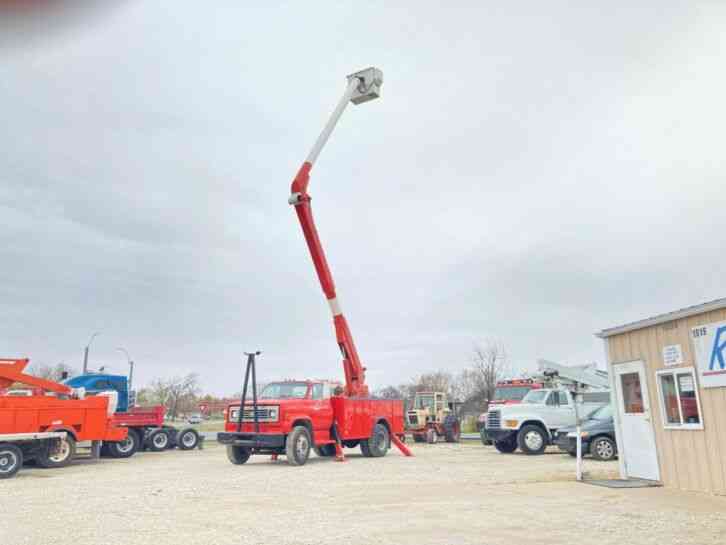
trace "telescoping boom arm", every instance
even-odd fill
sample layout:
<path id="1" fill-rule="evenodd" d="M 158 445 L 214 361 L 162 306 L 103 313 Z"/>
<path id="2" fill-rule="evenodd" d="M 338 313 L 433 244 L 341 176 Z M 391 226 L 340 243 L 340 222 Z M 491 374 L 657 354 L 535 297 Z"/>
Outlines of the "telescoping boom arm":
<path id="1" fill-rule="evenodd" d="M 4 359 L 0 358 L 0 389 L 9 388 L 12 384 L 17 383 L 23 384 L 27 386 L 36 387 L 46 391 L 53 392 L 59 394 L 70 395 L 73 393 L 73 389 L 63 384 L 47 380 L 31 375 L 22 372 L 30 361 L 27 359 Z"/>
<path id="2" fill-rule="evenodd" d="M 383 80 L 382 72 L 375 68 L 369 68 L 350 75 L 345 92 L 329 119 L 305 161 L 300 168 L 292 183 L 289 203 L 294 206 L 322 288 L 333 316 L 337 342 L 342 354 L 346 384 L 345 395 L 352 397 L 367 397 L 369 392 L 365 380 L 365 371 L 357 352 L 350 329 L 340 307 L 334 283 L 314 221 L 310 204 L 311 198 L 307 191 L 310 178 L 310 172 L 314 164 L 349 102 L 360 104 L 378 98 Z"/>

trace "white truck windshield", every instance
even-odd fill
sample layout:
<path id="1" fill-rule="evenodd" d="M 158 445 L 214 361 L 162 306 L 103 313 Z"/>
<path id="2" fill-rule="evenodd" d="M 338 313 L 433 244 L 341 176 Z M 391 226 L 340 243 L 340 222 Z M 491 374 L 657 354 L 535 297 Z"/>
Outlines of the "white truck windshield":
<path id="1" fill-rule="evenodd" d="M 544 390 L 532 390 L 526 394 L 522 400 L 522 404 L 543 404 L 546 398 L 550 391 Z"/>

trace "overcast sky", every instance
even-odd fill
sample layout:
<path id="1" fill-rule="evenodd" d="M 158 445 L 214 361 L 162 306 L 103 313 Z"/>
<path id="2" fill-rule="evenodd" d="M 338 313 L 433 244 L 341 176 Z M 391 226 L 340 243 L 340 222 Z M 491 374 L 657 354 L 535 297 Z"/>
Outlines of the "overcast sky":
<path id="1" fill-rule="evenodd" d="M 290 181 L 343 90 L 346 74 L 372 64 L 383 69 L 383 99 L 349 109 L 315 167 L 310 188 L 314 210 L 342 302 L 373 387 L 402 382 L 423 371 L 466 367 L 473 342 L 496 338 L 507 346 L 514 368 L 534 370 L 537 357 L 573 364 L 604 360 L 602 343 L 592 335 L 597 330 L 726 295 L 726 261 L 722 256 L 726 219 L 724 139 L 726 82 L 726 7 L 720 2 L 529 2 L 360 2 L 196 2 L 129 2 L 87 17 L 71 16 L 55 29 L 52 19 L 15 31 L 5 24 L 0 57 L 0 99 L 3 105 L 0 163 L 0 295 L 0 348 L 3 356 L 29 357 L 35 362 L 80 364 L 90 334 L 101 331 L 91 347 L 91 364 L 125 372 L 125 357 L 115 348 L 125 347 L 136 362 L 141 384 L 158 376 L 198 372 L 206 389 L 219 395 L 240 389 L 243 350 L 261 349 L 260 377 L 343 377 L 329 314 L 288 197 Z"/>

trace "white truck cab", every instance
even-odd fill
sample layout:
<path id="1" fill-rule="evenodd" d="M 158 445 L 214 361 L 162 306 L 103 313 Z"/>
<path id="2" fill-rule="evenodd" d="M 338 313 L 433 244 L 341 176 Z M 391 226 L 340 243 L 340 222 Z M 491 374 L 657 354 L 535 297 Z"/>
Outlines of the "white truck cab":
<path id="1" fill-rule="evenodd" d="M 538 389 L 528 392 L 520 404 L 495 406 L 489 410 L 486 423 L 486 433 L 492 439 L 497 450 L 503 453 L 512 453 L 518 448 L 526 454 L 542 454 L 555 436 L 557 429 L 576 425 L 575 401 L 570 391 L 563 389 Z M 583 393 L 582 401 L 578 401 L 577 411 L 583 417 L 609 402 L 610 396 L 608 391 L 598 391 Z"/>

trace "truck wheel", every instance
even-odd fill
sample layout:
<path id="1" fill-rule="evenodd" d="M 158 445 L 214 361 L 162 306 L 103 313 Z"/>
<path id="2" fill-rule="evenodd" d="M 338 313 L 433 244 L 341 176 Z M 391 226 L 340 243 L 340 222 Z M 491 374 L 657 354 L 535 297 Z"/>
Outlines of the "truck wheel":
<path id="1" fill-rule="evenodd" d="M 49 440 L 43 445 L 35 459 L 37 464 L 44 468 L 58 468 L 67 466 L 72 461 L 75 456 L 76 448 L 76 441 L 72 436 L 66 435 L 64 439 Z"/>
<path id="2" fill-rule="evenodd" d="M 247 462 L 251 456 L 251 452 L 248 448 L 240 446 L 231 445 L 227 445 L 226 450 L 229 461 L 233 464 L 237 465 L 241 465 Z"/>
<path id="3" fill-rule="evenodd" d="M 335 456 L 335 444 L 326 444 L 318 447 L 312 447 L 317 456 L 322 457 L 330 457 Z"/>
<path id="4" fill-rule="evenodd" d="M 486 432 L 486 429 L 482 427 L 480 431 L 480 435 L 481 439 L 483 445 L 492 445 L 493 441 L 489 438 Z"/>
<path id="5" fill-rule="evenodd" d="M 438 439 L 438 435 L 435 429 L 433 428 L 429 428 L 426 432 L 426 442 L 429 444 L 433 444 L 437 443 Z"/>
<path id="6" fill-rule="evenodd" d="M 606 436 L 602 436 L 597 438 L 590 444 L 590 452 L 594 458 L 600 461 L 610 461 L 614 459 L 617 453 L 616 444 L 612 439 Z"/>
<path id="7" fill-rule="evenodd" d="M 23 464 L 23 454 L 20 448 L 10 443 L 0 443 L 0 479 L 7 479 L 12 477 L 19 471 Z"/>
<path id="8" fill-rule="evenodd" d="M 150 450 L 154 452 L 159 452 L 165 450 L 169 447 L 170 443 L 170 439 L 169 435 L 164 429 L 158 429 L 151 432 L 147 439 L 147 444 Z"/>
<path id="9" fill-rule="evenodd" d="M 200 436 L 196 430 L 192 428 L 187 428 L 180 431 L 177 435 L 177 445 L 180 450 L 191 450 L 195 448 L 199 445 L 200 440 Z"/>
<path id="10" fill-rule="evenodd" d="M 494 445 L 497 450 L 501 453 L 509 454 L 515 452 L 517 448 L 517 443 L 516 438 L 506 440 L 502 441 L 494 441 Z"/>
<path id="11" fill-rule="evenodd" d="M 374 426 L 372 434 L 370 438 L 361 441 L 361 446 L 364 456 L 371 457 L 381 457 L 385 456 L 389 448 L 390 442 L 390 438 L 388 430 L 385 425 L 379 423 Z"/>
<path id="12" fill-rule="evenodd" d="M 109 455 L 114 458 L 126 458 L 130 457 L 138 451 L 141 443 L 138 433 L 132 429 L 128 429 L 128 437 L 123 441 L 107 443 L 107 451 Z"/>
<path id="13" fill-rule="evenodd" d="M 457 417 L 453 415 L 448 415 L 445 419 L 443 424 L 445 435 L 446 442 L 455 443 L 460 442 L 461 434 L 461 430 L 460 423 Z"/>
<path id="14" fill-rule="evenodd" d="M 547 434 L 540 426 L 534 425 L 526 425 L 522 427 L 517 435 L 517 443 L 521 451 L 528 455 L 538 455 L 544 453 L 547 446 L 548 440 Z"/>
<path id="15" fill-rule="evenodd" d="M 311 448 L 311 440 L 309 430 L 304 426 L 296 426 L 287 437 L 286 444 L 286 456 L 289 464 L 295 466 L 304 465 L 308 459 Z"/>

